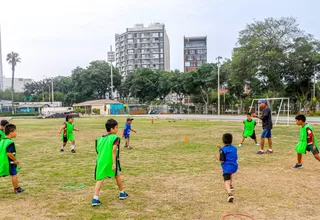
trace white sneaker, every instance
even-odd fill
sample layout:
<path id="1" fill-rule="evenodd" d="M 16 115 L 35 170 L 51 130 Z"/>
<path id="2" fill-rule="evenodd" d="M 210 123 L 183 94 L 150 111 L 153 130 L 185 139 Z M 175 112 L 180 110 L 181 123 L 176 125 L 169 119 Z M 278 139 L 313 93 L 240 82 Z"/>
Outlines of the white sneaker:
<path id="1" fill-rule="evenodd" d="M 228 195 L 227 202 L 231 202 L 229 203 L 233 202 L 234 198 L 233 195 Z"/>
<path id="2" fill-rule="evenodd" d="M 243 145 L 241 143 L 237 146 L 239 147 L 242 147 Z"/>
<path id="3" fill-rule="evenodd" d="M 260 144 L 258 143 L 254 144 L 257 146 L 260 146 Z"/>

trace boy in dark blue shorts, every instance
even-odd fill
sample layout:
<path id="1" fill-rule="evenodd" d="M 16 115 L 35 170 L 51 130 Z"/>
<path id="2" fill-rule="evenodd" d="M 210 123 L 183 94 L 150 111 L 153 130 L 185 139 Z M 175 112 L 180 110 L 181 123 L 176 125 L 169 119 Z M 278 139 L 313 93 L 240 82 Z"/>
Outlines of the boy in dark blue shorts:
<path id="1" fill-rule="evenodd" d="M 14 187 L 14 193 L 17 194 L 23 192 L 24 190 L 18 186 L 18 179 L 17 175 L 18 169 L 17 164 L 18 166 L 19 162 L 16 158 L 16 150 L 14 142 L 13 143 L 12 138 L 15 138 L 17 134 L 16 133 L 16 126 L 12 124 L 7 124 L 4 129 L 6 137 L 0 141 L 0 176 L 6 176 L 11 175 L 13 187 Z"/>
<path id="2" fill-rule="evenodd" d="M 237 148 L 231 144 L 233 139 L 232 134 L 228 133 L 226 133 L 222 136 L 222 140 L 224 145 L 223 147 L 219 146 L 217 146 L 219 149 L 219 155 L 217 158 L 221 163 L 222 168 L 223 172 L 224 182 L 224 186 L 228 194 L 227 202 L 233 202 L 234 198 L 232 191 L 234 190 L 232 184 L 232 176 L 238 169 L 238 165 L 237 161 L 238 159 L 237 152 Z"/>
<path id="3" fill-rule="evenodd" d="M 306 154 L 306 151 L 312 152 L 316 160 L 320 161 L 320 158 L 318 146 L 318 141 L 312 126 L 307 123 L 306 124 L 306 119 L 305 115 L 300 114 L 295 117 L 296 123 L 299 126 L 301 126 L 300 131 L 300 138 L 298 143 L 295 148 L 297 153 L 297 162 L 295 166 L 292 168 L 302 168 L 302 154 Z"/>
<path id="4" fill-rule="evenodd" d="M 123 136 L 126 140 L 125 146 L 124 147 L 129 149 L 133 149 L 132 148 L 129 144 L 130 144 L 130 131 L 134 131 L 132 132 L 136 133 L 136 131 L 132 129 L 131 128 L 132 121 L 135 119 L 132 118 L 127 118 L 127 121 L 124 127 L 123 134 Z"/>

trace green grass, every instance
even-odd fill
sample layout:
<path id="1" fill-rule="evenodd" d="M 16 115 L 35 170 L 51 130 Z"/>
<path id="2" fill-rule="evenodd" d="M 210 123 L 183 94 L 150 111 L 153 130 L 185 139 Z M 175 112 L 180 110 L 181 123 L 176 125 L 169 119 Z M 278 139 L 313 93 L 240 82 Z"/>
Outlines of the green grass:
<path id="1" fill-rule="evenodd" d="M 235 199 L 234 204 L 228 204 L 223 186 L 223 180 L 220 166 L 215 158 L 218 153 L 217 144 L 221 144 L 222 133 L 231 132 L 234 136 L 234 144 L 238 145 L 242 132 L 242 123 L 236 122 L 180 121 L 172 122 L 156 119 L 153 125 L 150 120 L 137 118 L 131 126 L 138 134 L 132 134 L 131 142 L 134 149 L 130 151 L 121 147 L 120 157 L 122 168 L 122 178 L 125 189 L 129 194 L 129 198 L 124 201 L 118 200 L 118 191 L 115 180 L 105 180 L 100 194 L 101 206 L 93 208 L 91 204 L 95 182 L 93 178 L 96 157 L 94 140 L 105 132 L 104 127 L 105 118 L 76 118 L 74 124 L 81 131 L 75 133 L 77 154 L 71 154 L 68 147 L 64 153 L 58 152 L 61 145 L 58 131 L 64 120 L 59 119 L 14 119 L 10 121 L 18 126 L 18 136 L 15 141 L 22 167 L 19 175 L 21 186 L 27 190 L 19 195 L 13 195 L 10 177 L 0 178 L 0 208 L 1 218 L 12 219 L 177 219 L 221 219 L 226 213 L 246 213 L 258 219 L 318 219 L 318 211 L 317 190 L 320 168 L 319 164 L 310 153 L 304 156 L 305 166 L 301 171 L 291 169 L 296 159 L 294 147 L 298 139 L 299 129 L 295 124 L 289 127 L 277 127 L 273 130 L 275 154 L 271 155 L 256 155 L 257 148 L 251 140 L 247 139 L 243 147 L 238 149 L 239 161 L 239 171 L 234 175 Z M 82 183 L 87 186 L 78 190 L 64 190 L 60 186 L 71 183 Z M 120 135 L 126 118 L 117 118 L 120 127 L 118 135 Z M 314 125 L 315 132 L 320 132 L 320 126 Z M 184 136 L 190 138 L 188 143 L 183 142 Z M 258 137 L 261 132 L 260 125 L 256 130 Z M 227 219 L 236 219 L 234 216 Z"/>

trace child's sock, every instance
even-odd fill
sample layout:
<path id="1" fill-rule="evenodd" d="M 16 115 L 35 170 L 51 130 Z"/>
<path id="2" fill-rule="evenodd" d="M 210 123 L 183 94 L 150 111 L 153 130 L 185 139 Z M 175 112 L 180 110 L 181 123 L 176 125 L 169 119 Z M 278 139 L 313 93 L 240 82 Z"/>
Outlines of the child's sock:
<path id="1" fill-rule="evenodd" d="M 94 196 L 93 199 L 98 200 L 99 200 L 99 197 L 98 196 Z"/>
<path id="2" fill-rule="evenodd" d="M 61 146 L 61 149 L 64 149 L 64 146 Z"/>
<path id="3" fill-rule="evenodd" d="M 75 149 L 75 145 L 71 145 L 71 149 L 74 150 Z"/>
<path id="4" fill-rule="evenodd" d="M 121 191 L 120 192 L 120 193 L 124 193 L 124 190 L 123 190 Z"/>
<path id="5" fill-rule="evenodd" d="M 274 150 L 270 149 L 268 150 L 271 152 Z"/>

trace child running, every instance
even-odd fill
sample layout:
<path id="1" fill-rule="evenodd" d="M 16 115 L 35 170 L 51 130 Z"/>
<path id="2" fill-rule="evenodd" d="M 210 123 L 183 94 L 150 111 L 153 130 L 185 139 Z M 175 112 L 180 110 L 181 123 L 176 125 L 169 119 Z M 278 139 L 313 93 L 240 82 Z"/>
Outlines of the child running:
<path id="1" fill-rule="evenodd" d="M 71 152 L 73 153 L 77 152 L 75 150 L 75 140 L 73 132 L 75 129 L 75 131 L 79 131 L 78 129 L 74 128 L 73 121 L 73 116 L 71 115 L 67 115 L 66 117 L 66 121 L 60 129 L 58 133 L 60 134 L 62 133 L 62 135 L 61 139 L 63 142 L 62 146 L 60 150 L 60 152 L 63 152 L 66 145 L 68 141 L 71 141 L 72 145 L 71 146 Z M 62 132 L 63 131 L 63 134 Z"/>
<path id="2" fill-rule="evenodd" d="M 219 144 L 217 147 L 219 148 L 219 156 L 217 156 L 217 158 L 221 163 L 222 168 L 223 172 L 224 182 L 224 186 L 228 194 L 227 201 L 228 202 L 233 202 L 234 198 L 232 191 L 234 190 L 233 186 L 232 185 L 232 176 L 238 169 L 238 165 L 237 161 L 238 159 L 237 152 L 237 148 L 231 144 L 233 139 L 232 134 L 228 133 L 225 133 L 222 137 L 222 141 L 224 145 L 222 148 Z"/>
<path id="3" fill-rule="evenodd" d="M 124 191 L 121 179 L 120 172 L 121 170 L 119 157 L 120 149 L 120 138 L 116 135 L 118 131 L 118 123 L 113 119 L 109 119 L 105 125 L 107 133 L 96 140 L 96 148 L 97 156 L 95 174 L 95 178 L 96 182 L 94 196 L 92 202 L 92 206 L 98 206 L 102 204 L 99 199 L 99 195 L 102 184 L 106 178 L 111 178 L 115 177 L 120 192 L 119 197 L 121 200 L 126 199 L 129 195 Z"/>
<path id="4" fill-rule="evenodd" d="M 136 131 L 132 129 L 131 128 L 132 121 L 135 119 L 132 118 L 127 118 L 127 121 L 124 127 L 123 133 L 123 137 L 126 139 L 126 143 L 125 143 L 124 147 L 129 149 L 130 150 L 133 148 L 129 145 L 130 143 L 130 131 L 134 131 L 132 132 L 136 133 Z"/>

